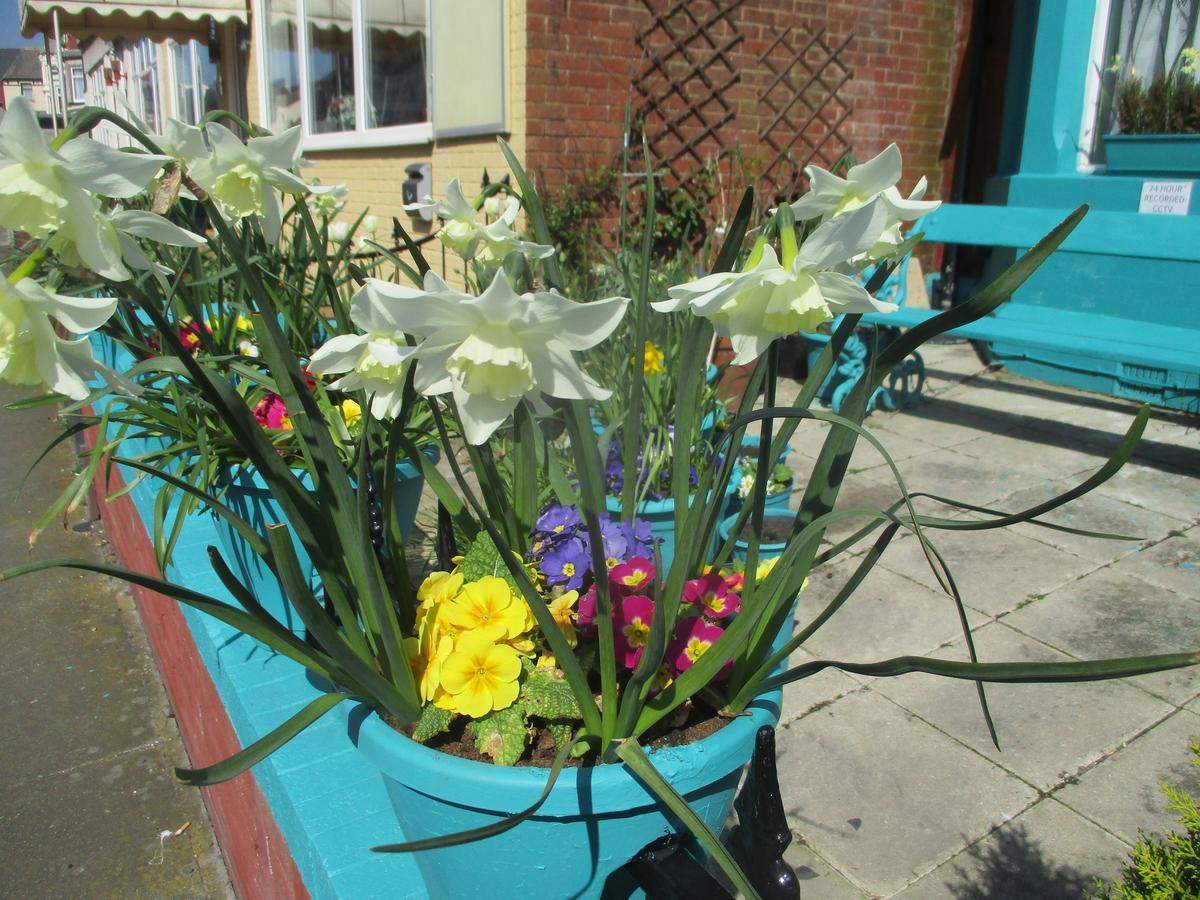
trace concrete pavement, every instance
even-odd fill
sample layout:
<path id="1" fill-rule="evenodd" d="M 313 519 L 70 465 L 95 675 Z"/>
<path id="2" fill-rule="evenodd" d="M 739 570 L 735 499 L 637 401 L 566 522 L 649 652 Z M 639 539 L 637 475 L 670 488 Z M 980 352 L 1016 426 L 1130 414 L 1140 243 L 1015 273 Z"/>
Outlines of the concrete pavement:
<path id="1" fill-rule="evenodd" d="M 39 900 L 43 898 L 147 898 L 228 898 L 232 893 L 199 791 L 176 784 L 172 767 L 188 761 L 131 597 L 122 584 L 81 572 L 60 570 L 0 583 L 0 630 L 5 646 L 0 658 L 0 712 L 6 725 L 0 753 L 0 897 Z M 70 445 L 62 445 L 26 480 L 24 472 L 57 432 L 50 408 L 17 413 L 0 408 L 0 446 L 4 446 L 0 480 L 0 569 L 26 560 L 29 531 L 65 485 L 72 462 Z M 97 560 L 108 557 L 102 529 L 80 510 L 63 523 L 52 525 L 40 539 L 34 557 L 74 556 Z M 0 389 L 0 405 L 29 392 Z M 178 830 L 187 822 L 189 828 L 160 844 L 160 832 Z"/>
<path id="2" fill-rule="evenodd" d="M 783 723 L 778 735 L 779 768 L 795 842 L 789 852 L 806 898 L 1078 898 L 1095 876 L 1116 877 L 1138 830 L 1167 831 L 1177 824 L 1157 786 L 1161 780 L 1200 792 L 1200 779 L 1189 763 L 1189 739 L 1200 736 L 1200 668 L 1113 682 L 1070 685 L 994 685 L 986 689 L 1001 749 L 992 746 L 972 684 L 915 674 L 889 679 L 857 678 L 830 670 L 786 690 Z M 1155 415 L 1131 464 L 1105 485 L 1046 519 L 1069 526 L 1125 534 L 1131 540 L 1103 541 L 1027 525 L 989 532 L 931 532 L 961 590 L 982 661 L 1084 659 L 1200 648 L 1200 422 L 1162 412 Z M 930 376 L 924 404 L 916 410 L 873 414 L 866 423 L 893 453 L 911 491 L 923 491 L 1007 510 L 1026 508 L 1079 482 L 1104 463 L 1137 410 L 1136 404 L 1046 385 L 984 368 L 967 343 L 923 349 Z M 954 603 L 938 589 L 915 539 L 910 536 L 896 540 L 855 595 L 797 656 L 867 661 L 905 654 L 966 658 Z M 890 474 L 876 450 L 859 447 L 839 505 L 883 507 L 898 496 Z M 858 562 L 851 558 L 820 569 L 801 598 L 801 614 L 824 608 Z M 797 471 L 806 472 L 820 446 L 821 429 L 808 422 L 794 440 Z M 925 512 L 964 515 L 924 500 Z"/>

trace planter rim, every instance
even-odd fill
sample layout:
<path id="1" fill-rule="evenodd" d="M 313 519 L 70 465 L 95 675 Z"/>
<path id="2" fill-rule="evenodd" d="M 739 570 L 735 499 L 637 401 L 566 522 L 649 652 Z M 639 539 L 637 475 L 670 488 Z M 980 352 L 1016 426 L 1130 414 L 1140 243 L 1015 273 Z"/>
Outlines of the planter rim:
<path id="1" fill-rule="evenodd" d="M 550 769 L 539 767 L 507 767 L 451 756 L 414 741 L 391 728 L 365 704 L 339 704 L 351 741 L 382 772 L 419 792 L 459 806 L 512 814 L 530 806 L 543 791 Z M 744 765 L 737 748 L 751 744 L 759 727 L 778 722 L 782 693 L 778 688 L 755 699 L 747 708 L 747 714 L 733 719 L 718 731 L 693 744 L 663 748 L 648 754 L 659 771 L 684 796 L 715 782 Z M 537 818 L 590 816 L 629 811 L 655 805 L 660 801 L 622 763 L 562 769 L 553 790 L 536 814 Z"/>
<path id="2" fill-rule="evenodd" d="M 1200 143 L 1200 133 L 1187 133 L 1183 134 L 1171 133 L 1158 133 L 1136 134 L 1113 133 L 1103 135 L 1102 140 L 1109 143 L 1133 143 L 1148 142 L 1187 143 Z"/>
<path id="3" fill-rule="evenodd" d="M 728 539 L 731 530 L 737 520 L 737 514 L 724 518 L 718 525 L 718 535 L 722 542 Z M 770 518 L 779 518 L 794 521 L 796 515 L 790 512 L 774 511 L 768 508 L 764 510 L 764 520 Z M 786 548 L 787 542 L 761 542 L 759 546 L 761 550 L 765 548 Z M 749 549 L 749 543 L 739 539 L 735 541 L 735 549 Z"/>
<path id="4" fill-rule="evenodd" d="M 637 504 L 635 515 L 640 516 L 674 513 L 674 502 L 672 497 L 666 497 L 659 500 L 645 499 Z M 606 510 L 611 513 L 619 513 L 623 511 L 620 498 L 605 494 Z M 737 482 L 732 477 L 725 493 L 726 497 L 736 492 Z M 689 494 L 689 507 L 697 495 Z M 711 499 L 711 491 L 708 498 Z"/>

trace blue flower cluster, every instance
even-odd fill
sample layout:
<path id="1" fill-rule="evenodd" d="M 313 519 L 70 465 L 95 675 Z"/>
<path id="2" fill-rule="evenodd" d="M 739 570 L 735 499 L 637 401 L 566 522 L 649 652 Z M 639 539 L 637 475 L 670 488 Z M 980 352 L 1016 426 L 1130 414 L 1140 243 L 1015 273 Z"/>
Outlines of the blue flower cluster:
<path id="1" fill-rule="evenodd" d="M 552 503 L 536 521 L 528 559 L 537 564 L 544 576 L 548 587 L 562 586 L 565 590 L 581 590 L 592 568 L 588 531 L 577 507 Z M 601 534 L 606 565 L 609 570 L 635 556 L 654 558 L 650 524 L 636 520 L 631 524 L 613 520 L 606 512 L 600 515 Z"/>
<path id="2" fill-rule="evenodd" d="M 645 487 L 645 498 L 652 500 L 660 500 L 671 495 L 671 453 L 674 437 L 674 426 L 649 426 L 643 433 L 643 441 L 637 455 L 637 464 L 641 477 L 639 488 Z M 619 496 L 624 486 L 624 472 L 622 460 L 623 446 L 623 433 L 618 429 L 609 444 L 604 473 L 609 492 L 615 496 Z M 689 466 L 689 487 L 695 487 L 698 482 L 698 473 L 695 466 Z"/>

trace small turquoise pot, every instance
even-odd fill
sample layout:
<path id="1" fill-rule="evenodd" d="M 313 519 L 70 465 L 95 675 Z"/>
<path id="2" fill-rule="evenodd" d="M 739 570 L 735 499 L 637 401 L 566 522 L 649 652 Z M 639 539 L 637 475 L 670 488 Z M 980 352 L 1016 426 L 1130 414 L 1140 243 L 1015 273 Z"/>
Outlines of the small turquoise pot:
<path id="1" fill-rule="evenodd" d="M 759 561 L 781 556 L 787 547 L 787 542 L 774 543 L 768 542 L 762 542 L 759 546 Z M 785 504 L 782 510 L 770 508 L 769 502 L 764 509 L 764 521 L 771 519 L 783 520 L 790 524 L 794 522 L 795 514 L 789 511 Z M 737 521 L 737 515 L 731 515 L 718 524 L 718 538 L 722 545 L 727 541 Z M 749 550 L 749 543 L 740 539 L 734 542 L 733 557 L 743 562 L 746 560 Z M 786 499 L 787 495 L 781 495 Z"/>
<path id="2" fill-rule="evenodd" d="M 563 769 L 548 798 L 535 815 L 509 831 L 485 840 L 414 854 L 430 898 L 591 898 L 632 895 L 634 886 L 619 873 L 605 892 L 608 879 L 650 841 L 681 828 L 677 820 L 662 808 L 657 799 L 622 763 L 592 767 Z M 419 840 L 492 824 L 531 805 L 541 795 L 550 770 L 542 768 L 497 766 L 447 755 L 415 742 L 391 728 L 365 706 L 338 705 L 346 720 L 349 736 L 368 761 L 380 770 L 402 834 L 380 834 L 381 841 Z M 687 800 L 714 833 L 722 833 L 743 770 L 750 758 L 758 728 L 778 723 L 782 692 L 775 690 L 755 700 L 743 715 L 696 744 L 661 749 L 649 755 L 657 769 Z"/>
<path id="3" fill-rule="evenodd" d="M 251 592 L 267 612 L 297 635 L 303 635 L 305 627 L 286 596 L 277 578 L 243 538 L 220 516 L 213 517 L 222 556 L 233 573 Z M 267 525 L 286 523 L 283 514 L 257 470 L 251 467 L 243 467 L 231 472 L 222 499 L 232 510 L 265 536 Z M 393 499 L 402 535 L 406 540 L 413 525 L 424 482 L 420 470 L 406 459 L 398 463 Z M 319 590 L 319 580 L 308 554 L 293 533 L 293 544 L 302 572 L 307 574 L 314 591 Z M 436 460 L 436 448 L 426 452 Z M 307 482 L 307 472 L 298 474 Z"/>
<path id="4" fill-rule="evenodd" d="M 669 569 L 674 556 L 674 550 L 676 542 L 674 501 L 670 497 L 659 500 L 645 500 L 637 506 L 636 518 L 640 521 L 649 523 L 652 537 L 656 542 L 662 561 L 664 573 Z M 620 518 L 622 511 L 620 498 L 606 496 L 606 508 L 614 519 Z M 732 500 L 736 495 L 737 478 L 733 477 L 726 493 L 721 515 L 727 514 Z M 694 495 L 688 499 L 694 501 Z"/>
<path id="5" fill-rule="evenodd" d="M 787 490 L 774 494 L 767 495 L 764 502 L 764 510 L 766 514 L 778 513 L 783 514 L 788 512 L 792 488 L 790 485 Z M 758 436 L 744 436 L 741 443 L 741 451 L 743 455 L 757 455 L 760 443 Z M 744 499 L 737 495 L 736 491 L 730 501 L 729 510 L 731 514 L 739 512 L 744 503 Z M 792 445 L 787 445 L 775 463 L 776 465 L 784 463 L 793 450 Z"/>

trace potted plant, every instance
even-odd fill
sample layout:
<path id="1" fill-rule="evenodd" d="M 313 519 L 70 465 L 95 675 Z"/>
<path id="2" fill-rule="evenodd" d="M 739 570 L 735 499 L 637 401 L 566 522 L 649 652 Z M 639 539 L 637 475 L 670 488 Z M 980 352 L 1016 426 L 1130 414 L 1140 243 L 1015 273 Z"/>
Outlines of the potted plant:
<path id="1" fill-rule="evenodd" d="M 1123 72 L 1119 57 L 1107 71 L 1110 84 L 1115 81 L 1114 104 L 1118 133 L 1103 134 L 1107 171 L 1113 174 L 1200 176 L 1200 82 L 1197 78 L 1197 52 L 1195 48 L 1184 48 L 1173 66 L 1146 82 L 1131 70 Z"/>
<path id="2" fill-rule="evenodd" d="M 417 247 L 407 247 L 415 284 L 366 280 L 346 311 L 355 328 L 328 338 L 308 360 L 317 375 L 362 375 L 363 384 L 342 383 L 365 412 L 349 469 L 269 290 L 246 248 L 278 239 L 279 193 L 302 197 L 311 190 L 294 173 L 296 131 L 238 142 L 213 123 L 175 155 L 160 154 L 167 142 L 103 110 L 88 109 L 50 146 L 35 129 L 10 127 L 9 116 L 33 117 L 18 99 L 0 126 L 2 177 L 22 203 L 0 206 L 0 225 L 22 228 L 40 242 L 0 283 L 0 379 L 45 388 L 77 402 L 130 386 L 51 326 L 85 336 L 129 302 L 157 328 L 175 377 L 206 402 L 266 485 L 286 521 L 260 532 L 212 492 L 163 470 L 153 475 L 199 501 L 238 532 L 280 584 L 312 638 L 307 643 L 269 614 L 211 546 L 213 569 L 240 606 L 164 580 L 85 560 L 38 560 L 0 573 L 5 580 L 64 565 L 123 578 L 205 611 L 308 669 L 327 691 L 229 759 L 177 771 L 186 783 L 209 786 L 239 775 L 336 707 L 343 710 L 348 737 L 385 772 L 392 798 L 436 833 L 421 836 L 413 823 L 381 837 L 380 851 L 430 853 L 477 840 L 466 863 L 434 865 L 441 890 L 471 896 L 482 877 L 488 896 L 552 895 L 566 888 L 597 896 L 639 836 L 629 823 L 689 829 L 743 895 L 758 893 L 716 837 L 758 723 L 777 715 L 779 687 L 829 667 L 882 677 L 921 671 L 980 681 L 1081 680 L 1127 676 L 1193 664 L 1195 653 L 1067 663 L 978 663 L 904 657 L 870 663 L 818 660 L 786 668 L 787 656 L 830 618 L 900 530 L 912 530 L 936 562 L 931 532 L 963 523 L 919 514 L 897 472 L 898 503 L 885 510 L 834 510 L 846 462 L 858 438 L 879 443 L 861 424 L 875 374 L 853 389 L 840 416 L 812 408 L 814 393 L 859 312 L 879 305 L 841 269 L 898 226 L 905 207 L 893 197 L 900 161 L 894 146 L 870 163 L 879 190 L 815 212 L 799 231 L 788 205 L 744 248 L 754 202 L 748 191 L 710 276 L 672 286 L 664 300 L 608 298 L 578 305 L 562 295 L 558 263 L 538 248 L 517 267 L 532 289 L 519 292 L 507 269 L 524 248 L 514 232 L 475 221 L 475 203 L 446 201 L 443 238 L 472 252 L 489 247 L 483 278 L 459 291 L 431 272 Z M 689 458 L 705 384 L 700 366 L 684 366 L 677 391 L 671 488 L 678 543 L 669 568 L 648 557 L 631 502 L 606 522 L 604 468 L 588 409 L 610 393 L 581 367 L 577 356 L 611 335 L 631 304 L 638 322 L 657 312 L 690 312 L 682 358 L 699 359 L 715 331 L 728 337 L 742 362 L 763 357 L 735 416 L 710 457 Z M 169 283 L 118 270 L 70 224 L 104 217 L 116 198 L 137 205 L 171 179 L 191 192 L 242 283 L 262 364 L 291 419 L 300 473 L 260 423 L 219 359 L 191 352 L 169 318 Z M 401 451 L 419 464 L 445 508 L 458 559 L 417 584 L 409 581 L 406 549 L 369 486 Z M 833 425 L 805 486 L 786 547 L 759 579 L 764 501 L 769 473 L 797 424 L 815 417 Z M 711 552 L 741 439 L 753 423 L 762 423 L 753 492 L 738 516 L 750 524 L 742 582 L 737 591 L 718 574 L 733 552 L 730 539 Z M 841 312 L 847 317 L 795 406 L 774 403 L 779 338 Z M 792 635 L 792 611 L 810 570 L 870 534 L 877 537 L 845 590 Z M 1025 255 L 991 288 L 955 310 L 954 325 L 989 313 L 1058 246 L 1084 214 L 1080 209 Z M 1124 463 L 1147 419 L 1144 410 L 1100 474 L 1032 509 L 971 523 L 981 530 L 1033 519 L 1100 484 Z M 424 396 L 454 483 L 418 452 L 406 429 L 418 396 Z M 52 289 L 72 252 L 121 300 L 74 297 Z M 545 749 L 548 765 L 516 767 L 465 759 L 435 745 L 457 728 L 476 752 L 504 761 Z M 79 135 L 101 117 L 128 131 L 147 152 L 116 153 Z M 516 158 L 502 145 L 536 239 L 546 241 L 537 194 Z M 548 545 L 577 540 L 592 578 L 571 586 L 579 567 L 548 563 Z M 822 538 L 829 524 L 852 515 L 865 523 L 857 534 L 823 551 Z M 898 339 L 887 352 L 901 354 L 951 324 L 944 318 Z M 541 421 L 551 417 L 566 431 L 569 457 L 561 460 Z M 684 744 L 664 751 L 642 745 L 663 731 Z M 701 721 L 715 731 L 703 740 L 679 731 Z M 152 245 L 158 230 L 140 226 L 134 245 Z M 315 570 L 321 596 L 299 560 L 299 545 Z M 62 193 L 62 204 L 44 204 L 48 181 Z M 399 396 L 396 406 L 371 402 L 388 390 Z M 642 416 L 631 414 L 625 428 L 638 433 Z M 653 262 L 642 254 L 642 285 Z"/>

